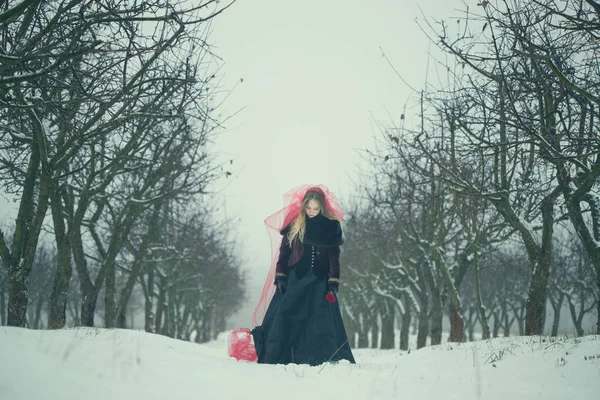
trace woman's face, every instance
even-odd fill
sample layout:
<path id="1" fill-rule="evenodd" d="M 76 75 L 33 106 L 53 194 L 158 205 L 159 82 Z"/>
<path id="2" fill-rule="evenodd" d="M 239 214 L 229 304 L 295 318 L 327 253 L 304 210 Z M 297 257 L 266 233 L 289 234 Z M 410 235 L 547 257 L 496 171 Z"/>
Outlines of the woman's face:
<path id="1" fill-rule="evenodd" d="M 306 215 L 310 218 L 312 218 L 319 214 L 320 210 L 320 206 L 319 202 L 313 199 L 312 199 L 310 200 L 309 200 L 305 208 Z"/>

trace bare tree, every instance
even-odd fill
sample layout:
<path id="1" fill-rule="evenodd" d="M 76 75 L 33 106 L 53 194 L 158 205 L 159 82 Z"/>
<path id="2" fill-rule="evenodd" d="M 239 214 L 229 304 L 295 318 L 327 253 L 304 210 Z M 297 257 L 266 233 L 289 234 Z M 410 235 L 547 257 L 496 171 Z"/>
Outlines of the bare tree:
<path id="1" fill-rule="evenodd" d="M 574 326 L 578 335 L 584 336 L 583 320 L 585 316 L 595 309 L 597 300 L 595 292 L 593 263 L 579 240 L 569 232 L 567 238 L 556 244 L 557 253 L 553 261 L 553 267 L 555 276 L 551 286 L 551 299 L 554 312 L 553 335 L 558 335 L 558 322 L 563 304 L 567 306 Z"/>
<path id="2" fill-rule="evenodd" d="M 211 0 L 187 7 L 155 0 L 132 4 L 125 1 L 109 2 L 99 0 L 90 2 L 51 3 L 25 2 L 8 9 L 0 17 L 7 22 L 3 27 L 3 54 L 13 62 L 3 64 L 1 81 L 0 94 L 6 124 L 0 127 L 3 153 L 0 168 L 11 178 L 2 181 L 8 191 L 21 198 L 12 248 L 8 248 L 4 235 L 0 234 L 0 254 L 9 271 L 9 324 L 24 326 L 27 303 L 27 284 L 41 227 L 50 205 L 58 254 L 58 267 L 51 302 L 51 327 L 64 327 L 66 302 L 74 257 L 85 293 L 82 320 L 89 322 L 90 308 L 103 281 L 104 271 L 92 282 L 85 268 L 85 260 L 82 254 L 82 227 L 89 220 L 94 224 L 105 210 L 107 188 L 122 174 L 136 170 L 134 154 L 144 154 L 161 132 L 178 132 L 163 143 L 162 151 L 187 146 L 178 141 L 196 131 L 196 139 L 203 138 L 217 123 L 211 119 L 207 88 L 212 72 L 207 75 L 205 55 L 210 54 L 205 35 L 208 22 L 227 7 L 215 8 L 215 2 Z M 187 143 L 188 156 L 179 159 L 179 171 L 194 167 L 178 184 L 178 189 L 189 188 L 197 183 L 197 163 L 203 164 L 206 155 L 197 145 L 205 139 Z M 163 160 L 163 170 L 175 161 L 164 158 L 146 160 L 147 163 Z M 160 180 L 169 178 L 164 174 L 153 182 L 161 188 Z M 131 198 L 146 205 L 149 199 Z M 26 38 L 27 47 L 18 45 Z M 175 194 L 176 189 L 162 195 Z"/>
<path id="3" fill-rule="evenodd" d="M 534 8 L 516 6 L 518 13 L 504 2 L 502 10 L 485 1 L 483 5 L 485 16 L 460 20 L 465 23 L 464 30 L 456 39 L 450 38 L 443 23 L 439 41 L 441 47 L 455 57 L 455 85 L 449 101 L 462 104 L 461 111 L 448 125 L 457 127 L 455 138 L 450 146 L 450 167 L 438 162 L 454 189 L 464 195 L 485 197 L 494 206 L 507 223 L 519 234 L 527 252 L 531 266 L 531 275 L 526 318 L 526 334 L 542 333 L 544 324 L 547 282 L 552 250 L 552 237 L 555 220 L 554 209 L 561 194 L 557 180 L 552 177 L 547 161 L 552 157 L 543 143 L 556 142 L 556 119 L 552 109 L 563 101 L 559 89 L 546 79 L 548 71 L 526 59 L 513 57 L 515 38 L 539 36 L 550 38 L 553 34 L 543 25 L 534 26 L 540 16 Z M 469 156 L 481 158 L 487 175 L 494 178 L 491 184 L 481 187 L 474 184 L 460 169 L 469 162 Z M 439 103 L 447 100 L 443 95 Z M 474 29 L 483 26 L 478 32 Z"/>
<path id="4" fill-rule="evenodd" d="M 53 279 L 56 268 L 56 251 L 52 246 L 46 243 L 41 243 L 36 251 L 36 255 L 32 269 L 30 281 L 28 286 L 30 307 L 28 307 L 28 327 L 34 329 L 42 329 L 47 326 L 49 311 L 49 300 L 51 292 Z"/>
<path id="5" fill-rule="evenodd" d="M 189 340 L 193 337 L 196 342 L 205 342 L 214 339 L 218 333 L 225 329 L 224 321 L 234 313 L 243 302 L 245 295 L 243 284 L 243 275 L 235 250 L 230 229 L 226 227 L 228 222 L 218 223 L 206 214 L 189 215 L 182 210 L 180 218 L 174 223 L 165 224 L 170 228 L 161 233 L 151 248 L 151 256 L 145 263 L 145 276 L 141 280 L 146 302 L 146 330 L 155 332 L 182 339 Z M 167 219 L 173 216 L 164 215 Z"/>

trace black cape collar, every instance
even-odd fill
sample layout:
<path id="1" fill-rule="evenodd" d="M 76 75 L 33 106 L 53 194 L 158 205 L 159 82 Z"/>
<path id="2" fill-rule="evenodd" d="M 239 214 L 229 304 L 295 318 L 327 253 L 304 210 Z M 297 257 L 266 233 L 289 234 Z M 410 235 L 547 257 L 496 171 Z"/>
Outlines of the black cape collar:
<path id="1" fill-rule="evenodd" d="M 342 232 L 340 224 L 337 220 L 331 220 L 320 213 L 318 215 L 312 218 L 306 217 L 306 231 L 303 239 L 304 244 L 312 245 L 322 247 L 332 247 L 339 246 L 343 244 Z M 282 235 L 286 235 L 289 231 L 289 226 L 280 231 Z"/>

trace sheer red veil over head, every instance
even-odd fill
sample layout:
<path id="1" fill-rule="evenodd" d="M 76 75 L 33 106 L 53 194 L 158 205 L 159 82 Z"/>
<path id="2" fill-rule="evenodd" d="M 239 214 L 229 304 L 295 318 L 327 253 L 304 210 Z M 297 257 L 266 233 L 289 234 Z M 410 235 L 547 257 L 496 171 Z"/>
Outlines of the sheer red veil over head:
<path id="1" fill-rule="evenodd" d="M 281 230 L 290 224 L 298 215 L 301 211 L 301 205 L 302 201 L 307 192 L 314 191 L 324 195 L 327 209 L 341 221 L 344 215 L 343 211 L 335 197 L 326 186 L 321 184 L 317 185 L 303 184 L 292 189 L 283 196 L 283 201 L 284 205 L 282 209 L 267 217 L 264 221 L 271 243 L 271 262 L 270 266 L 260 299 L 253 314 L 253 325 L 257 326 L 261 324 L 269 304 L 275 292 L 274 278 L 276 273 L 276 266 L 279 255 L 279 249 L 282 241 Z"/>

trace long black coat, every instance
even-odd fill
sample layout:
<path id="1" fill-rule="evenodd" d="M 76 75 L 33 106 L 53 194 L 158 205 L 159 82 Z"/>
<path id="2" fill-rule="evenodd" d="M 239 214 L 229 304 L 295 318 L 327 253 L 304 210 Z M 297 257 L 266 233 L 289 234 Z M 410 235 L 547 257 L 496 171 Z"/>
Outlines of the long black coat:
<path id="1" fill-rule="evenodd" d="M 315 244 L 298 243 L 294 245 L 304 246 L 301 260 L 287 269 L 287 289 L 284 295 L 277 291 L 270 303 L 261 326 L 255 327 L 252 332 L 259 363 L 282 364 L 291 363 L 317 365 L 327 361 L 347 360 L 354 364 L 355 360 L 349 345 L 337 299 L 333 303 L 326 300 L 330 267 L 319 258 L 311 259 L 311 255 L 319 243 L 310 242 Z"/>

